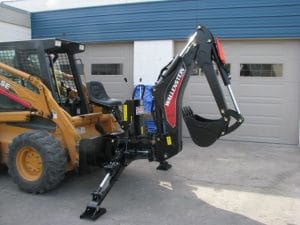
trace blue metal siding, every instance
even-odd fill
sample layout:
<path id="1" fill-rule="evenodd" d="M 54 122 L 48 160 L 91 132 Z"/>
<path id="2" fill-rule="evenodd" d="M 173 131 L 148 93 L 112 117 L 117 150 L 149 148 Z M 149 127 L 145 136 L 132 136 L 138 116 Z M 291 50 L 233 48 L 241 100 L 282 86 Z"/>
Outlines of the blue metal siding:
<path id="1" fill-rule="evenodd" d="M 197 24 L 201 23 L 210 28 L 212 32 L 222 38 L 300 38 L 300 0 L 294 0 L 214 0 L 171 0 L 167 1 L 115 5 L 73 9 L 32 13 L 32 38 L 38 38 L 55 37 L 84 42 L 124 41 L 141 40 L 184 39 L 193 32 Z"/>

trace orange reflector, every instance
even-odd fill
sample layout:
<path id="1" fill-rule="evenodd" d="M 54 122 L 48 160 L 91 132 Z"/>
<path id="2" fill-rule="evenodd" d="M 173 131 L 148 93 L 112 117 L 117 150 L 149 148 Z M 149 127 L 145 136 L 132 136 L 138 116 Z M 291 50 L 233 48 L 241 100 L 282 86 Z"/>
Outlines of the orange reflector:
<path id="1" fill-rule="evenodd" d="M 215 40 L 217 50 L 218 54 L 219 57 L 221 62 L 224 64 L 226 64 L 226 60 L 224 52 L 222 48 L 221 42 L 220 42 L 219 38 L 216 37 Z"/>

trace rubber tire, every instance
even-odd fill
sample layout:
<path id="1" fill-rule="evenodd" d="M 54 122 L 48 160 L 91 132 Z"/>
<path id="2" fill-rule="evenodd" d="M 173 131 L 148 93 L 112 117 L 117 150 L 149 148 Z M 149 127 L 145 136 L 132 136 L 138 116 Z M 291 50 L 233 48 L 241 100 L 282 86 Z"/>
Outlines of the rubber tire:
<path id="1" fill-rule="evenodd" d="M 63 180 L 65 176 L 66 170 L 67 158 L 66 153 L 61 147 L 57 139 L 56 139 L 47 132 L 45 131 L 38 131 L 34 130 L 22 134 L 18 136 L 14 139 L 9 147 L 8 159 L 8 163 L 9 173 L 15 183 L 23 190 L 27 192 L 37 194 L 46 192 L 51 190 L 58 186 Z M 17 169 L 16 162 L 16 157 L 19 150 L 24 146 L 28 146 L 34 148 L 40 155 L 42 159 L 43 171 L 39 179 L 35 181 L 29 181 L 23 178 L 19 173 Z"/>

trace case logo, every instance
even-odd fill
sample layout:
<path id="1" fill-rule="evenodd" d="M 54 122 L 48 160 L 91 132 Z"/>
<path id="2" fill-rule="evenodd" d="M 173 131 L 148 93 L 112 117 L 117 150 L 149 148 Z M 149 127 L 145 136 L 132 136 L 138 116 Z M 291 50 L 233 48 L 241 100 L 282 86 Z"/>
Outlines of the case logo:
<path id="1" fill-rule="evenodd" d="M 9 90 L 11 86 L 12 85 L 3 80 L 1 80 L 0 83 L 0 87 L 5 88 L 3 89 Z"/>
<path id="2" fill-rule="evenodd" d="M 176 112 L 177 100 L 178 94 L 184 78 L 186 74 L 186 69 L 184 63 L 183 66 L 180 68 L 178 73 L 173 84 L 166 100 L 164 104 L 165 111 L 166 115 L 166 119 L 169 124 L 172 128 L 175 128 L 176 124 Z"/>

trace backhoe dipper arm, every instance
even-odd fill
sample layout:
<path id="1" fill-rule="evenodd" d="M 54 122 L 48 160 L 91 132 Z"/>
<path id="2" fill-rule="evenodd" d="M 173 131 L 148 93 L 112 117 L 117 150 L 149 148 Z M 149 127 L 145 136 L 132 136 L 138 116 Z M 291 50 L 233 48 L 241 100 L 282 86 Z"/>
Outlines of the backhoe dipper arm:
<path id="1" fill-rule="evenodd" d="M 220 44 L 213 36 L 209 30 L 204 26 L 198 26 L 197 30 L 192 36 L 187 44 L 180 54 L 175 57 L 161 72 L 153 89 L 154 103 L 154 109 L 153 114 L 157 127 L 157 131 L 155 151 L 155 156 L 158 161 L 163 161 L 173 156 L 182 150 L 182 113 L 192 138 L 195 143 L 200 146 L 209 146 L 221 136 L 226 134 L 234 130 L 244 121 L 241 115 L 230 86 L 230 77 L 225 68 L 224 61 Z M 190 72 L 194 63 L 197 66 L 204 72 L 215 99 L 221 115 L 220 120 L 212 120 L 206 119 L 194 114 L 190 107 L 182 107 L 183 94 L 190 76 Z M 222 77 L 224 85 L 227 86 L 235 107 L 235 111 L 228 108 L 212 62 L 215 62 Z M 234 118 L 238 121 L 229 127 L 230 117 Z"/>
<path id="2" fill-rule="evenodd" d="M 210 31 L 204 26 L 199 26 L 197 32 L 196 41 L 198 48 L 195 63 L 201 68 L 204 73 L 206 77 L 213 94 L 222 117 L 221 119 L 213 121 L 214 122 L 218 121 L 218 122 L 222 121 L 223 125 L 218 127 L 223 129 L 221 129 L 221 133 L 217 133 L 218 138 L 221 135 L 225 135 L 233 131 L 239 127 L 243 123 L 244 119 L 241 113 L 232 90 L 231 85 L 231 78 L 227 71 L 225 67 L 225 57 L 223 52 L 222 47 L 218 38 L 214 38 Z M 235 110 L 233 110 L 228 108 L 221 88 L 213 64 L 215 62 L 224 84 L 227 88 L 234 106 Z M 229 125 L 231 117 L 237 120 L 231 125 Z M 184 115 L 185 121 L 187 122 L 186 118 L 189 115 Z M 194 116 L 194 118 L 199 120 L 199 116 Z M 209 124 L 203 124 L 207 126 Z"/>

